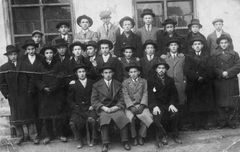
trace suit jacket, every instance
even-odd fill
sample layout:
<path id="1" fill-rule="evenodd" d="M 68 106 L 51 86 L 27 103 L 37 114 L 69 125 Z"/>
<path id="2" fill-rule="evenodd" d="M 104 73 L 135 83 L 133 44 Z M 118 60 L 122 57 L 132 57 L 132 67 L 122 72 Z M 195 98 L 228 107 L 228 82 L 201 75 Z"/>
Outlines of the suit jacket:
<path id="1" fill-rule="evenodd" d="M 122 51 L 122 47 L 123 49 L 126 44 L 133 46 L 136 50 L 133 52 L 133 56 L 136 57 L 142 57 L 143 55 L 142 45 L 141 38 L 139 36 L 132 32 L 131 31 L 129 37 L 125 37 L 127 36 L 123 33 L 122 34 L 117 36 L 116 41 L 114 52 L 115 55 L 119 57 L 123 56 Z"/>
<path id="2" fill-rule="evenodd" d="M 154 54 L 154 58 L 150 61 L 148 59 L 146 55 L 142 58 L 141 57 L 140 64 L 142 68 L 142 70 L 141 74 L 143 78 L 147 79 L 149 78 L 149 74 L 150 75 L 155 71 L 152 69 L 153 65 L 155 65 L 158 61 L 159 59 L 160 58 L 155 55 Z"/>
<path id="3" fill-rule="evenodd" d="M 119 27 L 111 23 L 111 25 L 109 30 L 107 33 L 105 26 L 103 25 L 99 27 L 97 31 L 97 35 L 99 40 L 106 39 L 112 41 L 113 44 L 117 43 L 116 42 L 116 36 L 119 35 L 120 31 Z"/>
<path id="4" fill-rule="evenodd" d="M 217 39 L 216 31 L 212 32 L 212 33 L 208 35 L 207 39 L 207 43 L 208 47 L 210 50 L 210 55 L 212 55 L 217 51 L 218 45 L 216 41 Z M 222 34 L 227 35 L 231 40 L 231 38 L 230 34 L 224 31 L 223 30 Z M 230 49 L 233 50 L 234 50 L 234 47 L 231 41 L 230 44 Z"/>
<path id="5" fill-rule="evenodd" d="M 139 28 L 136 33 L 141 39 L 143 45 L 145 42 L 145 41 L 150 39 L 154 41 L 155 43 L 157 40 L 157 33 L 159 30 L 160 29 L 154 26 L 153 25 L 151 31 L 147 31 L 145 26 L 144 26 L 140 28 Z"/>
<path id="6" fill-rule="evenodd" d="M 129 74 L 128 73 L 125 69 L 126 67 L 134 63 L 136 63 L 140 65 L 139 61 L 140 60 L 134 57 L 131 58 L 129 62 L 127 61 L 125 57 L 120 57 L 119 59 L 122 67 L 123 73 L 122 71 L 123 75 L 123 80 L 127 79 L 128 77 L 129 79 Z"/>
<path id="7" fill-rule="evenodd" d="M 67 41 L 65 40 L 68 45 L 69 45 L 73 42 L 73 38 L 72 35 L 68 34 L 68 38 Z M 61 35 L 56 36 L 54 39 L 53 39 L 51 43 L 53 46 L 56 45 L 56 40 L 58 39 L 62 39 Z"/>
<path id="8" fill-rule="evenodd" d="M 80 32 L 75 34 L 74 42 L 75 41 L 80 41 L 82 43 L 86 44 L 87 42 L 92 40 L 97 42 L 98 40 L 97 33 L 90 30 L 89 30 L 85 33 L 83 33 L 82 29 Z"/>

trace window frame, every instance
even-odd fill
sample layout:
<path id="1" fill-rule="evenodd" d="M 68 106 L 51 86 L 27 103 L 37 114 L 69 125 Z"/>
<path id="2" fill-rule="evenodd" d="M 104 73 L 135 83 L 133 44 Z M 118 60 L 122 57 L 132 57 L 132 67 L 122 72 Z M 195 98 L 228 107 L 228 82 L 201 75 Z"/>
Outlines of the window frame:
<path id="1" fill-rule="evenodd" d="M 56 35 L 60 34 L 58 32 L 56 33 L 45 33 L 44 19 L 43 12 L 44 7 L 53 6 L 59 7 L 60 6 L 67 6 L 70 8 L 71 20 L 71 30 L 70 34 L 76 33 L 75 32 L 75 22 L 74 24 L 75 19 L 74 16 L 73 1 L 67 2 L 69 3 L 42 3 L 42 0 L 39 0 L 39 3 L 37 4 L 13 4 L 12 5 L 11 0 L 7 1 L 8 5 L 9 15 L 9 23 L 11 36 L 11 40 L 12 44 L 16 44 L 15 39 L 15 38 L 20 37 L 31 37 L 31 33 L 27 34 L 15 34 L 14 31 L 14 27 L 13 23 L 14 23 L 13 19 L 13 15 L 12 8 L 23 8 L 30 7 L 28 8 L 37 7 L 40 9 L 40 21 L 41 29 L 40 29 L 44 34 L 42 41 L 45 43 L 46 43 L 46 36 Z"/>

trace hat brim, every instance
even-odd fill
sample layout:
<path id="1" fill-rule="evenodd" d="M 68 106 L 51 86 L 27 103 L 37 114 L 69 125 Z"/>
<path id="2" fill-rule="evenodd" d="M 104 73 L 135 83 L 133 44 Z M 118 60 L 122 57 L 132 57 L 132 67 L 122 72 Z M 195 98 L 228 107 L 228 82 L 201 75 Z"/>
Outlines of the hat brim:
<path id="1" fill-rule="evenodd" d="M 30 46 L 34 46 L 36 49 L 37 45 L 38 44 L 32 43 L 27 43 L 29 44 L 24 44 L 22 47 L 25 51 L 27 47 Z"/>
<path id="2" fill-rule="evenodd" d="M 77 19 L 77 24 L 81 27 L 80 23 L 82 19 L 87 19 L 89 22 L 89 26 L 90 28 L 93 24 L 93 21 L 90 17 L 86 16 L 79 16 Z"/>
<path id="3" fill-rule="evenodd" d="M 57 49 L 56 48 L 52 46 L 47 46 L 49 47 L 44 47 L 40 50 L 40 54 L 44 55 L 45 51 L 48 49 L 52 50 L 54 55 L 55 53 L 56 55 Z"/>
<path id="4" fill-rule="evenodd" d="M 135 68 L 139 70 L 137 71 L 141 71 L 142 69 L 142 67 L 135 65 L 133 66 L 129 66 L 125 67 L 125 71 L 129 72 L 130 69 Z"/>
<path id="5" fill-rule="evenodd" d="M 73 69 L 74 74 L 78 69 L 82 68 L 86 70 L 86 71 L 89 70 L 89 67 L 85 65 L 80 65 L 78 66 Z"/>
<path id="6" fill-rule="evenodd" d="M 152 69 L 156 70 L 156 68 L 160 65 L 164 65 L 167 71 L 169 68 L 170 68 L 168 64 L 166 63 L 158 63 L 154 65 Z"/>
<path id="7" fill-rule="evenodd" d="M 146 15 L 151 15 L 153 17 L 157 16 L 153 13 L 148 12 L 150 13 L 145 13 L 141 14 L 141 18 L 142 18 Z"/>
<path id="8" fill-rule="evenodd" d="M 61 28 L 60 27 L 60 26 L 65 25 L 69 28 L 70 26 L 70 24 L 65 22 L 61 23 L 58 23 L 56 26 L 57 29 Z"/>
<path id="9" fill-rule="evenodd" d="M 81 50 L 85 50 L 86 46 L 84 44 L 80 43 L 72 43 L 69 47 L 70 51 L 72 52 L 73 51 L 73 47 L 78 46 L 79 46 L 83 49 Z"/>
<path id="10" fill-rule="evenodd" d="M 171 22 L 164 22 L 163 21 L 162 26 L 166 26 L 167 24 L 171 24 L 175 26 L 177 25 L 177 22 L 175 21 Z"/>
<path id="11" fill-rule="evenodd" d="M 146 46 L 149 45 L 149 44 L 154 46 L 155 50 L 157 50 L 157 44 L 153 42 L 147 42 L 149 43 L 144 43 L 143 45 L 143 49 L 146 49 Z"/>
<path id="12" fill-rule="evenodd" d="M 111 71 L 115 72 L 115 68 L 114 68 L 110 66 L 106 66 L 106 67 L 99 68 L 101 69 L 99 70 L 101 74 L 104 70 L 108 69 L 113 70 Z"/>
<path id="13" fill-rule="evenodd" d="M 232 42 L 231 38 L 227 37 L 219 37 L 216 41 L 216 42 L 219 46 L 220 41 L 224 39 L 227 40 L 229 41 L 227 42 Z"/>
<path id="14" fill-rule="evenodd" d="M 113 48 L 113 43 L 109 40 L 105 39 L 101 39 L 103 40 L 98 41 L 98 47 L 100 50 L 100 46 L 103 44 L 108 44 L 109 45 L 109 49 L 112 50 Z"/>
<path id="15" fill-rule="evenodd" d="M 132 25 L 132 29 L 135 25 L 135 21 L 131 18 L 130 17 L 128 18 L 122 18 L 119 23 L 122 29 L 123 27 L 123 22 L 126 21 L 130 21 Z"/>
<path id="16" fill-rule="evenodd" d="M 190 29 L 192 25 L 198 25 L 201 29 L 202 27 L 203 26 L 199 23 L 192 23 L 188 25 L 189 30 Z"/>
<path id="17" fill-rule="evenodd" d="M 19 53 L 21 51 L 17 49 L 17 50 L 10 51 L 3 54 L 4 55 L 6 56 L 14 52 Z"/>
<path id="18" fill-rule="evenodd" d="M 42 38 L 43 34 L 42 32 L 34 32 L 33 34 L 32 32 L 32 37 L 36 34 L 42 35 L 41 36 Z"/>
<path id="19" fill-rule="evenodd" d="M 123 53 L 126 49 L 136 50 L 135 49 L 135 48 L 131 46 L 126 46 L 128 47 L 124 47 L 121 49 Z"/>
<path id="20" fill-rule="evenodd" d="M 194 42 L 199 41 L 203 44 L 204 42 L 204 40 L 199 38 L 200 39 L 196 39 L 190 40 L 190 41 L 191 46 Z"/>
<path id="21" fill-rule="evenodd" d="M 180 41 L 178 40 L 170 40 L 172 41 L 168 41 L 166 45 L 167 46 L 171 45 L 169 44 L 172 43 L 177 43 L 180 47 Z"/>

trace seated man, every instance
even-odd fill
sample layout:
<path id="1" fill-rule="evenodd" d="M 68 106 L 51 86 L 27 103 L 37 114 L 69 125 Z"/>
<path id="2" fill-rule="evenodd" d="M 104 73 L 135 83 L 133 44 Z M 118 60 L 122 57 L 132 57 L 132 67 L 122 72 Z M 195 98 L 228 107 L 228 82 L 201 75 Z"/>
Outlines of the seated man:
<path id="1" fill-rule="evenodd" d="M 111 123 L 113 121 L 120 130 L 121 142 L 123 143 L 124 149 L 128 150 L 132 149 L 131 148 L 128 142 L 128 127 L 129 121 L 124 112 L 125 105 L 123 99 L 121 83 L 113 79 L 114 69 L 111 65 L 107 64 L 100 69 L 101 75 L 102 73 L 103 78 L 94 84 L 92 90 L 91 103 L 93 107 L 97 112 L 100 118 L 101 136 L 103 145 L 102 150 L 102 152 L 107 152 L 108 150 L 108 146 L 110 142 L 109 137 L 109 127 Z"/>
<path id="2" fill-rule="evenodd" d="M 158 144 L 159 148 L 162 144 L 166 145 L 167 143 L 166 133 L 165 129 L 169 129 L 173 132 L 172 136 L 174 141 L 177 143 L 182 143 L 180 139 L 178 137 L 178 110 L 175 106 L 178 100 L 178 96 L 176 86 L 175 88 L 174 80 L 168 76 L 167 76 L 166 72 L 169 68 L 169 65 L 164 61 L 160 61 L 154 66 L 153 67 L 155 71 L 153 75 L 148 81 L 149 102 L 150 106 L 153 110 L 153 119 L 156 126 L 156 137 Z M 161 140 L 159 143 L 159 138 L 161 138 Z"/>

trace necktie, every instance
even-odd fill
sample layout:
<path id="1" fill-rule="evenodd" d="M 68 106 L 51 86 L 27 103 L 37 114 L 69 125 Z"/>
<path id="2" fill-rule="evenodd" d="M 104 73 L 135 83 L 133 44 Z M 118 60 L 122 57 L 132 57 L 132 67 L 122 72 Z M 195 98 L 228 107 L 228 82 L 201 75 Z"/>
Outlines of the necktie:
<path id="1" fill-rule="evenodd" d="M 147 26 L 147 30 L 149 33 L 150 29 L 150 25 Z"/>
<path id="2" fill-rule="evenodd" d="M 109 25 L 106 25 L 107 37 L 109 33 Z"/>

